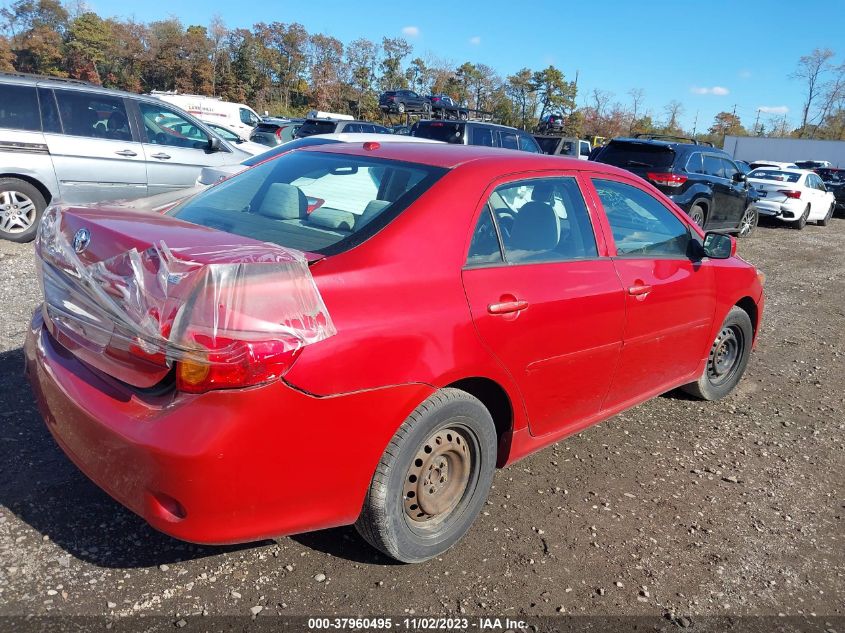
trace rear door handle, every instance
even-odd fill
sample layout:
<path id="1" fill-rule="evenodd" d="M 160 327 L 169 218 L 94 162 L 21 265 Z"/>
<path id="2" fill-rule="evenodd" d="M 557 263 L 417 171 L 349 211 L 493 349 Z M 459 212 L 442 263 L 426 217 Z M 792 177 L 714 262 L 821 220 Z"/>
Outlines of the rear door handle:
<path id="1" fill-rule="evenodd" d="M 652 286 L 643 284 L 641 285 L 635 285 L 628 288 L 628 294 L 634 296 L 644 296 L 650 293 L 652 289 Z"/>
<path id="2" fill-rule="evenodd" d="M 508 301 L 497 303 L 488 304 L 488 313 L 495 315 L 507 314 L 516 312 L 527 309 L 529 305 L 527 301 L 521 300 L 516 300 L 512 301 Z"/>
<path id="3" fill-rule="evenodd" d="M 156 154 L 152 154 L 151 157 L 154 158 L 162 160 L 170 159 L 172 157 L 171 156 L 165 153 L 158 153 Z"/>
<path id="4" fill-rule="evenodd" d="M 127 149 L 119 151 L 116 151 L 115 154 L 126 157 L 133 157 L 137 156 L 137 153 L 131 150 Z"/>

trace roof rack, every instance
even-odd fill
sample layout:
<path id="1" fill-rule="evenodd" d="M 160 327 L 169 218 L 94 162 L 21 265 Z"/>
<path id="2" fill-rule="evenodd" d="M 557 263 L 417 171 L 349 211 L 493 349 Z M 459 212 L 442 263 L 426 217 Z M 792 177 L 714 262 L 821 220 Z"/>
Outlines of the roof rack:
<path id="1" fill-rule="evenodd" d="M 46 80 L 62 82 L 74 84 L 92 86 L 92 83 L 84 80 L 69 78 L 38 74 L 26 73 L 14 71 L 0 71 L 0 76 L 7 77 L 15 77 L 39 80 Z"/>
<path id="2" fill-rule="evenodd" d="M 696 145 L 706 145 L 712 147 L 714 147 L 713 143 L 706 141 L 699 141 L 695 139 L 678 135 L 645 133 L 638 133 L 633 136 L 633 138 L 644 138 L 650 140 L 674 140 L 686 142 Z"/>

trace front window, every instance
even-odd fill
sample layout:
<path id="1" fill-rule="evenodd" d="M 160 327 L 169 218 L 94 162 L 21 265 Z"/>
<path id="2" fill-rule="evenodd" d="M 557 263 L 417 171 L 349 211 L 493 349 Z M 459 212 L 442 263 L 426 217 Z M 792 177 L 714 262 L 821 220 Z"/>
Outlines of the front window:
<path id="1" fill-rule="evenodd" d="M 691 239 L 687 226 L 658 200 L 646 192 L 634 186 L 615 181 L 595 179 L 594 184 L 610 224 L 618 255 L 625 257 L 686 257 Z"/>
<path id="2" fill-rule="evenodd" d="M 258 165 L 186 201 L 171 211 L 170 215 L 186 221 L 299 250 L 331 254 L 347 250 L 377 232 L 420 196 L 444 173 L 444 169 L 402 162 L 311 152 L 292 152 Z"/>
<path id="3" fill-rule="evenodd" d="M 257 126 L 260 122 L 260 120 L 256 114 L 250 110 L 246 108 L 240 108 L 239 113 L 241 122 L 248 126 L 253 127 Z"/>
<path id="4" fill-rule="evenodd" d="M 155 145 L 206 150 L 209 145 L 209 136 L 193 122 L 167 108 L 147 102 L 138 102 L 148 142 Z"/>

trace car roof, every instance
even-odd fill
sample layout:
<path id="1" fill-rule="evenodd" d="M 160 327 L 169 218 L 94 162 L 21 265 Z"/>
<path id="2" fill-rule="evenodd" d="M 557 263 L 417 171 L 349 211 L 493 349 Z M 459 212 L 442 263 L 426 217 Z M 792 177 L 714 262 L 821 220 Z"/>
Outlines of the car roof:
<path id="1" fill-rule="evenodd" d="M 385 134 L 381 133 L 363 133 L 341 132 L 328 134 L 314 135 L 308 138 L 315 138 L 335 140 L 346 143 L 382 142 L 393 143 L 400 142 L 445 144 L 441 141 L 411 136 Z"/>
<path id="2" fill-rule="evenodd" d="M 610 140 L 608 144 L 621 142 L 663 146 L 675 150 L 690 150 L 710 152 L 727 155 L 725 156 L 731 157 L 722 149 L 708 144 L 695 143 L 678 141 L 673 141 L 662 139 L 627 137 L 617 137 Z"/>
<path id="3" fill-rule="evenodd" d="M 484 146 L 462 145 L 443 143 L 421 145 L 409 143 L 394 142 L 385 144 L 375 149 L 365 149 L 363 144 L 351 143 L 339 143 L 302 149 L 301 151 L 325 152 L 381 158 L 450 169 L 470 163 L 484 164 L 499 166 L 505 162 L 509 171 L 554 170 L 575 170 L 617 174 L 630 178 L 631 172 L 605 164 L 542 154 Z"/>
<path id="4" fill-rule="evenodd" d="M 415 124 L 438 124 L 442 125 L 447 124 L 457 125 L 464 124 L 483 125 L 493 127 L 521 132 L 523 132 L 530 135 L 530 133 L 511 126 L 504 125 L 486 121 L 475 121 L 471 120 L 449 121 L 445 122 L 441 119 L 424 119 Z"/>

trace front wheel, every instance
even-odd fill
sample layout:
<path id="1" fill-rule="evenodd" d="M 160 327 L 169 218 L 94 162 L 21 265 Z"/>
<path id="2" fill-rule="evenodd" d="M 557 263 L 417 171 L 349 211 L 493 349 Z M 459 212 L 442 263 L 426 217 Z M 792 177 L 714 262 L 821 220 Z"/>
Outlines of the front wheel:
<path id="1" fill-rule="evenodd" d="M 818 221 L 819 226 L 827 226 L 834 213 L 835 209 L 835 203 L 832 203 L 827 213 L 824 218 Z"/>
<path id="2" fill-rule="evenodd" d="M 704 373 L 696 382 L 690 383 L 682 387 L 684 391 L 700 399 L 709 401 L 721 399 L 730 393 L 738 384 L 744 373 L 749 359 L 753 337 L 753 327 L 748 313 L 735 305 L 729 312 L 710 349 Z"/>
<path id="3" fill-rule="evenodd" d="M 756 209 L 751 205 L 749 205 L 744 212 L 739 224 L 738 231 L 738 237 L 742 238 L 749 237 L 753 233 L 757 226 L 758 222 L 758 214 Z"/>
<path id="4" fill-rule="evenodd" d="M 15 178 L 0 178 L 0 238 L 16 242 L 31 242 L 35 237 L 39 220 L 47 204 L 43 194 L 31 183 Z"/>
<path id="5" fill-rule="evenodd" d="M 417 407 L 397 431 L 384 453 L 374 475 L 360 515 L 355 526 L 360 535 L 374 547 L 390 557 L 403 562 L 421 562 L 442 554 L 466 534 L 485 502 L 491 485 L 496 459 L 496 430 L 489 411 L 479 400 L 464 391 L 448 388 L 438 391 Z"/>

